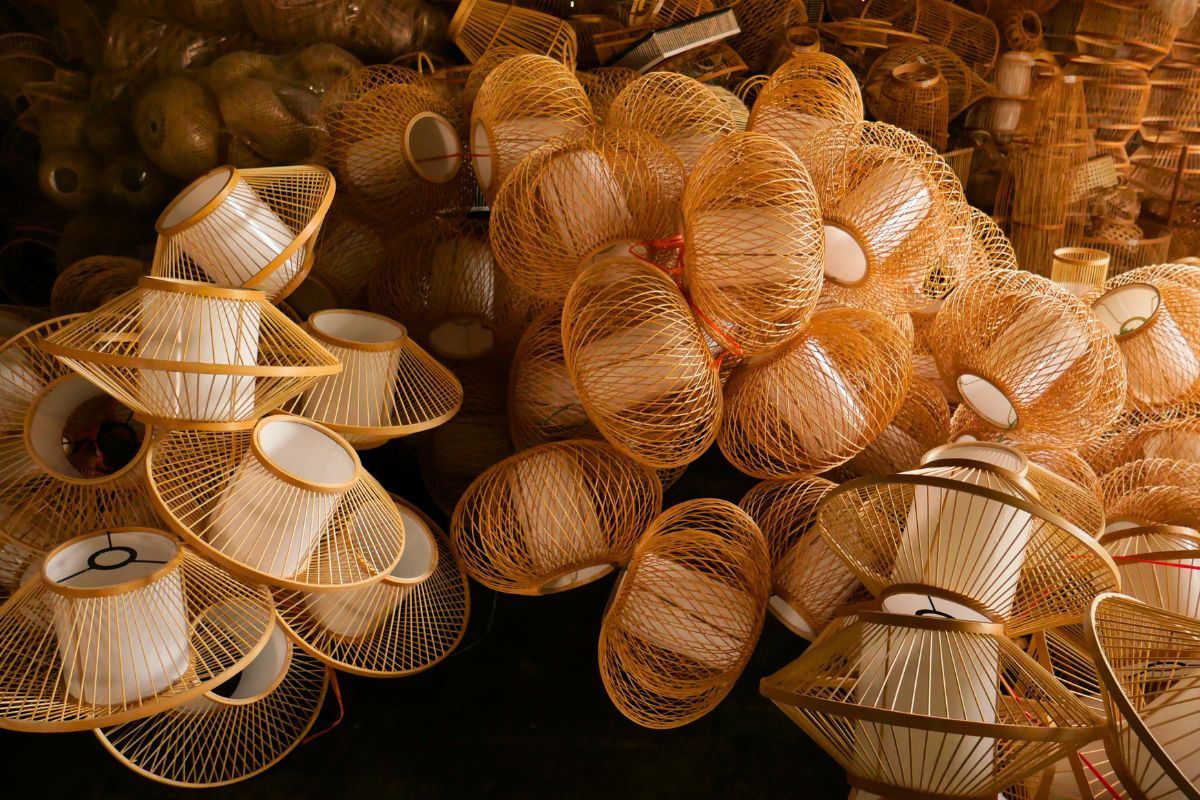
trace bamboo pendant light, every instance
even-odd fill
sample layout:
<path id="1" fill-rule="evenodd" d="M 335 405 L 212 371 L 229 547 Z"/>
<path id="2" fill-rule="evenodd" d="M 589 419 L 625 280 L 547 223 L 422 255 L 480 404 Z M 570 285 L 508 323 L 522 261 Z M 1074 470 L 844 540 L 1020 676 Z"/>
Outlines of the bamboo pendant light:
<path id="1" fill-rule="evenodd" d="M 923 454 L 949 440 L 950 424 L 949 405 L 938 386 L 914 374 L 903 402 L 888 425 L 871 443 L 842 467 L 846 474 L 855 477 L 899 472 L 917 467 Z"/>
<path id="2" fill-rule="evenodd" d="M 863 121 L 863 101 L 856 78 L 843 61 L 831 55 L 820 53 L 801 53 L 778 68 L 767 80 L 754 101 L 747 127 L 751 131 L 773 136 L 796 150 L 820 130 L 835 125 L 856 123 Z"/>
<path id="3" fill-rule="evenodd" d="M 514 46 L 530 52 L 552 57 L 569 68 L 574 69 L 577 53 L 577 44 L 574 31 L 568 23 L 556 17 L 508 3 L 491 0 L 465 0 L 459 4 L 446 33 L 473 64 L 491 48 L 502 45 Z"/>
<path id="4" fill-rule="evenodd" d="M 1104 536 L 1100 541 L 1112 555 L 1121 573 L 1122 587 L 1125 593 L 1156 608 L 1189 617 L 1200 618 L 1200 535 L 1195 529 L 1175 526 L 1153 525 L 1144 527 L 1123 529 Z"/>
<path id="5" fill-rule="evenodd" d="M 601 436 L 584 409 L 567 368 L 563 346 L 561 309 L 551 308 L 542 313 L 531 323 L 521 339 L 514 356 L 509 379 L 508 412 L 510 431 L 514 446 L 519 450 L 548 442 L 570 439 L 595 438 Z"/>
<path id="6" fill-rule="evenodd" d="M 146 265 L 138 259 L 106 256 L 92 256 L 80 260 L 61 271 L 56 279 L 51 295 L 51 310 L 57 316 L 90 311 L 135 287 L 139 277 L 147 272 Z"/>
<path id="7" fill-rule="evenodd" d="M 1191 462 L 1162 458 L 1149 458 L 1129 462 L 1101 476 L 1100 485 L 1106 513 L 1106 533 L 1151 525 L 1169 525 L 1200 529 L 1200 466 Z"/>

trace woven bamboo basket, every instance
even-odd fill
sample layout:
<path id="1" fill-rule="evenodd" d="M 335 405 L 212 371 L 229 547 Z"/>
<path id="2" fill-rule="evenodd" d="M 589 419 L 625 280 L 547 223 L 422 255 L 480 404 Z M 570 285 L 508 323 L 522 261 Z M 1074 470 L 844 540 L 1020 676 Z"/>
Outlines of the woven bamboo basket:
<path id="1" fill-rule="evenodd" d="M 910 62 L 893 68 L 882 80 L 878 100 L 871 110 L 880 121 L 887 122 L 912 133 L 938 151 L 945 150 L 948 141 L 949 99 L 947 82 L 935 65 L 918 62 Z"/>
<path id="2" fill-rule="evenodd" d="M 465 0 L 459 4 L 446 33 L 473 64 L 489 49 L 499 45 L 517 46 L 526 51 L 551 57 L 574 70 L 577 54 L 577 44 L 574 30 L 563 20 L 540 12 L 493 0 Z"/>
<path id="3" fill-rule="evenodd" d="M 1005 50 L 1034 52 L 1042 48 L 1044 36 L 1041 18 L 1035 10 L 1025 7 L 1015 6 L 1005 9 L 996 21 L 1002 38 L 1002 43 Z"/>
<path id="4" fill-rule="evenodd" d="M 801 53 L 778 68 L 764 84 L 754 100 L 747 129 L 777 138 L 797 150 L 820 131 L 831 126 L 859 122 L 863 119 L 863 102 L 857 79 L 841 59 L 823 53 Z"/>
<path id="5" fill-rule="evenodd" d="M 1129 528 L 1107 534 L 1101 540 L 1120 569 L 1122 586 L 1125 593 L 1155 608 L 1194 618 L 1200 615 L 1200 576 L 1196 573 L 1200 564 L 1200 534 L 1195 529 L 1172 526 L 1153 525 L 1137 528 Z"/>
<path id="6" fill-rule="evenodd" d="M 221 162 L 220 143 L 221 120 L 218 106 L 212 94 L 197 81 L 182 75 L 172 75 L 160 79 L 138 95 L 133 111 L 133 131 L 142 150 L 159 168 L 174 178 L 190 181 L 219 166 Z"/>
<path id="7" fill-rule="evenodd" d="M 729 108 L 702 84 L 690 78 L 671 72 L 652 72 L 627 85 L 613 100 L 606 115 L 605 124 L 617 128 L 631 128 L 655 136 L 674 151 L 683 163 L 685 171 L 690 173 L 701 155 L 713 144 L 734 132 L 735 126 Z"/>
<path id="8" fill-rule="evenodd" d="M 1110 262 L 1110 255 L 1104 251 L 1080 247 L 1062 247 L 1055 249 L 1051 269 L 1051 279 L 1077 297 L 1084 297 L 1103 285 L 1106 281 Z"/>
<path id="9" fill-rule="evenodd" d="M 930 43 L 952 49 L 979 77 L 987 76 L 994 66 L 999 49 L 1000 33 L 992 20 L 944 0 L 916 0 L 912 3 L 901 0 L 871 0 L 863 16 L 889 20 L 896 28 L 921 36 Z"/>
<path id="10" fill-rule="evenodd" d="M 849 476 L 858 477 L 899 472 L 917 467 L 924 453 L 948 441 L 950 429 L 950 410 L 947 402 L 937 384 L 914 375 L 903 403 L 887 426 L 871 443 L 843 466 L 842 471 Z"/>
<path id="11" fill-rule="evenodd" d="M 893 69 L 911 63 L 927 64 L 936 68 L 941 74 L 946 83 L 947 95 L 947 112 L 950 119 L 954 119 L 965 110 L 994 91 L 988 83 L 978 76 L 956 55 L 946 48 L 930 44 L 904 44 L 887 50 L 874 61 L 863 85 L 863 94 L 868 106 L 874 108 L 880 97 L 880 91 L 884 81 Z"/>
<path id="12" fill-rule="evenodd" d="M 1178 29 L 1176 25 L 1146 4 L 1120 2 L 1116 0 L 1084 0 L 1075 28 L 1074 39 L 1080 53 L 1138 62 L 1148 68 L 1153 67 L 1167 55 Z"/>
<path id="13" fill-rule="evenodd" d="M 634 70 L 622 67 L 600 67 L 584 72 L 576 72 L 576 77 L 587 95 L 597 122 L 603 123 L 607 118 L 612 102 L 625 87 L 640 77 L 639 73 Z"/>
<path id="14" fill-rule="evenodd" d="M 1164 525 L 1200 529 L 1200 491 L 1196 482 L 1200 475 L 1200 468 L 1191 462 L 1167 458 L 1147 458 L 1128 462 L 1101 476 L 1100 486 L 1106 513 L 1106 534 L 1131 528 Z"/>
<path id="15" fill-rule="evenodd" d="M 1200 65 L 1184 61 L 1165 61 L 1149 73 L 1149 98 L 1142 118 L 1140 131 L 1144 139 L 1153 142 L 1175 138 L 1195 143 L 1200 133 L 1200 78 Z"/>
<path id="16" fill-rule="evenodd" d="M 1151 86 L 1147 73 L 1139 64 L 1093 56 L 1081 55 L 1072 59 L 1067 66 L 1067 74 L 1079 76 L 1083 87 L 1089 123 L 1097 142 L 1125 144 L 1140 127 L 1149 101 Z"/>
<path id="17" fill-rule="evenodd" d="M 1173 197 L 1180 203 L 1197 203 L 1200 199 L 1200 148 L 1193 148 L 1184 143 L 1170 141 L 1162 143 L 1142 142 L 1130 157 L 1130 182 L 1149 196 L 1168 201 Z"/>
<path id="18" fill-rule="evenodd" d="M 55 281 L 51 294 L 51 310 L 57 316 L 89 311 L 136 287 L 138 278 L 147 273 L 147 264 L 137 259 L 113 256 L 93 256 L 78 261 L 61 271 Z"/>
<path id="19" fill-rule="evenodd" d="M 522 337 L 514 355 L 509 379 L 508 413 L 512 442 L 518 450 L 549 442 L 570 439 L 599 438 L 600 434 L 585 412 L 566 365 L 562 335 L 562 312 L 560 308 L 549 308 L 533 320 Z"/>
<path id="20" fill-rule="evenodd" d="M 774 56 L 768 65 L 767 72 L 773 72 L 780 66 L 801 53 L 821 52 L 822 48 L 819 30 L 811 25 L 792 25 L 785 30 L 777 47 Z"/>
<path id="21" fill-rule="evenodd" d="M 764 621 L 771 584 L 771 567 L 763 537 L 752 519 L 738 507 L 723 500 L 699 499 L 676 505 L 657 517 L 639 542 L 610 599 L 600 634 L 599 655 L 601 677 L 610 698 L 624 716 L 643 727 L 658 729 L 676 728 L 700 718 L 717 706 L 730 691 L 752 654 Z"/>

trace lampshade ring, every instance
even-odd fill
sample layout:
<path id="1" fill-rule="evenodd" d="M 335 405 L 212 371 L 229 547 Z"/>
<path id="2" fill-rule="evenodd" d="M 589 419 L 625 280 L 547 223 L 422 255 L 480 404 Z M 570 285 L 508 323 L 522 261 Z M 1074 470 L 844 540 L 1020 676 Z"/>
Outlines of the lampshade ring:
<path id="1" fill-rule="evenodd" d="M 462 164 L 461 146 L 453 126 L 443 115 L 430 111 L 421 111 L 409 120 L 404 133 L 404 149 L 406 157 L 414 171 L 422 178 L 430 183 L 441 184 L 450 182 L 459 174 Z M 449 153 L 443 149 L 437 152 L 429 152 L 447 144 L 453 145 Z M 444 161 L 452 162 L 447 170 L 434 168 Z"/>
<path id="2" fill-rule="evenodd" d="M 1161 294 L 1157 288 L 1146 282 L 1132 282 L 1110 289 L 1092 303 L 1092 311 L 1104 324 L 1107 329 L 1117 338 L 1118 342 L 1125 342 L 1138 333 L 1150 329 L 1158 318 L 1163 305 Z M 1124 294 L 1139 294 L 1145 295 L 1143 301 L 1146 307 L 1128 313 L 1119 317 L 1109 310 L 1107 303 L 1117 299 Z"/>
<path id="3" fill-rule="evenodd" d="M 64 597 L 81 598 L 114 597 L 132 592 L 155 583 L 179 569 L 183 558 L 183 548 L 178 539 L 166 533 L 136 526 L 110 528 L 70 539 L 51 550 L 42 561 L 39 570 L 40 576 L 50 592 Z M 105 571 L 118 569 L 132 563 L 160 564 L 144 574 L 122 582 L 102 587 L 80 587 L 64 585 L 51 577 L 50 572 L 68 548 L 78 546 L 88 540 L 107 536 L 108 546 L 89 554 L 86 567 L 59 580 L 66 580 L 86 571 Z M 137 550 L 128 546 L 111 544 L 113 533 L 142 533 L 160 538 L 174 544 L 174 553 L 166 560 L 142 561 Z M 110 554 L 116 554 L 117 559 L 101 558 Z"/>
<path id="4" fill-rule="evenodd" d="M 356 451 L 340 436 L 325 426 L 303 417 L 288 415 L 272 415 L 259 420 L 255 425 L 251 439 L 251 449 L 259 464 L 282 481 L 300 489 L 327 494 L 338 494 L 349 490 L 358 480 L 362 472 L 362 466 Z M 295 425 L 309 428 L 327 437 L 329 441 L 341 448 L 351 462 L 350 476 L 345 480 L 326 483 L 311 481 L 279 464 L 277 459 L 270 455 L 262 440 L 262 435 L 269 427 L 282 424 Z"/>
<path id="5" fill-rule="evenodd" d="M 160 236 L 173 236 L 199 223 L 217 209 L 234 190 L 240 177 L 240 172 L 236 167 L 224 165 L 196 178 L 169 203 L 160 214 L 155 225 L 156 230 Z M 182 220 L 168 224 L 166 220 L 175 212 L 177 208 L 191 197 L 193 192 L 200 191 L 206 183 L 223 176 L 224 180 L 222 186 L 198 207 L 186 214 Z"/>

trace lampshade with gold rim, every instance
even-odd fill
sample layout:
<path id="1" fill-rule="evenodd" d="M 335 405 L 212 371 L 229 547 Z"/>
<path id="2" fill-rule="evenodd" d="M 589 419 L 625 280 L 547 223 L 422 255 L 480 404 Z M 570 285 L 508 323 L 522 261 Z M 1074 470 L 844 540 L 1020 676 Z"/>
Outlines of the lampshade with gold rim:
<path id="1" fill-rule="evenodd" d="M 575 33 L 568 23 L 554 16 L 512 4 L 490 0 L 464 0 L 457 8 L 446 33 L 473 64 L 491 48 L 500 45 L 516 46 L 530 52 L 549 56 L 573 69 L 576 61 L 577 47 Z"/>
<path id="2" fill-rule="evenodd" d="M 904 399 L 892 419 L 878 436 L 860 452 L 842 466 L 841 471 L 852 477 L 899 472 L 917 467 L 924 453 L 949 441 L 950 421 L 949 405 L 938 386 L 914 374 Z"/>
<path id="3" fill-rule="evenodd" d="M 552 441 L 582 438 L 598 438 L 600 434 L 584 410 L 566 365 L 562 336 L 562 312 L 560 308 L 552 308 L 545 311 L 532 321 L 522 337 L 512 361 L 508 390 L 508 417 L 513 444 L 519 450 Z"/>
<path id="4" fill-rule="evenodd" d="M 1127 462 L 1100 477 L 1100 487 L 1106 515 L 1106 533 L 1158 524 L 1200 529 L 1200 464 L 1187 461 L 1164 458 L 1150 458 Z"/>
<path id="5" fill-rule="evenodd" d="M 52 312 L 57 316 L 89 311 L 136 287 L 138 277 L 147 273 L 147 265 L 139 259 L 110 256 L 92 256 L 80 260 L 62 270 L 55 281 L 50 300 Z"/>
<path id="6" fill-rule="evenodd" d="M 1052 280 L 1078 297 L 1083 297 L 1102 286 L 1107 278 L 1111 255 L 1101 250 L 1082 247 L 1059 247 L 1054 250 L 1050 276 Z"/>
<path id="7" fill-rule="evenodd" d="M 755 98 L 747 126 L 748 130 L 775 137 L 796 150 L 818 132 L 833 125 L 857 123 L 863 121 L 863 101 L 856 78 L 843 61 L 834 56 L 821 53 L 801 53 L 778 68 L 767 80 Z"/>

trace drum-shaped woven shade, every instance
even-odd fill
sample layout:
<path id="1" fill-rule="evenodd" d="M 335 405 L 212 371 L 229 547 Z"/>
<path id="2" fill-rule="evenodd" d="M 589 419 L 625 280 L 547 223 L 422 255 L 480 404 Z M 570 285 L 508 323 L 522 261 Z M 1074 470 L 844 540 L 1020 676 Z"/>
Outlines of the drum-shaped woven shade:
<path id="1" fill-rule="evenodd" d="M 577 49 L 575 33 L 568 23 L 556 17 L 509 3 L 492 0 L 465 0 L 459 4 L 447 30 L 447 34 L 471 62 L 475 62 L 491 48 L 502 45 L 515 46 L 527 51 L 551 57 L 573 69 L 575 64 Z"/>
<path id="2" fill-rule="evenodd" d="M 539 444 L 567 439 L 599 437 L 599 433 L 588 417 L 575 390 L 565 359 L 562 340 L 561 309 L 553 308 L 547 310 L 532 321 L 522 337 L 514 356 L 509 377 L 508 416 L 513 445 L 519 450 Z"/>
<path id="3" fill-rule="evenodd" d="M 856 78 L 843 61 L 834 56 L 821 53 L 801 53 L 777 69 L 762 88 L 753 104 L 747 129 L 777 138 L 794 149 L 798 149 L 817 132 L 832 125 L 856 123 L 863 120 L 863 101 Z"/>
<path id="4" fill-rule="evenodd" d="M 674 151 L 683 163 L 686 172 L 690 173 L 697 160 L 710 145 L 735 131 L 732 113 L 706 86 L 691 78 L 672 72 L 651 72 L 626 86 L 613 100 L 605 117 L 605 124 L 614 127 L 629 127 L 655 136 Z"/>
<path id="5" fill-rule="evenodd" d="M 914 374 L 902 404 L 884 430 L 865 448 L 843 466 L 845 473 L 855 477 L 898 472 L 918 467 L 923 453 L 949 440 L 950 414 L 948 403 L 937 385 Z"/>
<path id="6" fill-rule="evenodd" d="M 1050 277 L 1056 283 L 1068 289 L 1072 294 L 1082 297 L 1099 287 L 1103 286 L 1106 279 L 1111 258 L 1107 252 L 1090 248 L 1078 247 L 1061 247 L 1054 250 Z"/>
<path id="7" fill-rule="evenodd" d="M 941 74 L 947 85 L 948 115 L 952 120 L 974 103 L 992 92 L 988 82 L 977 75 L 953 52 L 939 45 L 923 43 L 911 43 L 889 48 L 874 60 L 863 87 L 864 100 L 872 110 L 881 99 L 880 92 L 885 79 L 895 68 L 910 63 L 921 63 L 934 66 Z"/>
<path id="8" fill-rule="evenodd" d="M 1128 462 L 1101 476 L 1100 488 L 1105 508 L 1107 532 L 1149 525 L 1169 525 L 1200 529 L 1200 464 L 1167 458 L 1149 458 Z"/>

